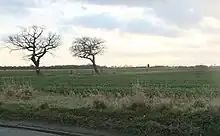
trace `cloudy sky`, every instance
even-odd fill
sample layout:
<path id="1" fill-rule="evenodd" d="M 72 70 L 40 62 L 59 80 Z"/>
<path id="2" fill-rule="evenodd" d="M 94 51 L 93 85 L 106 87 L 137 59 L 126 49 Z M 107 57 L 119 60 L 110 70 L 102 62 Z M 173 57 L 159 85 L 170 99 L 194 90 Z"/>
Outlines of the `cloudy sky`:
<path id="1" fill-rule="evenodd" d="M 71 64 L 88 64 L 89 61 L 72 57 L 69 51 L 73 37 L 82 36 L 94 36 L 105 39 L 107 48 L 103 56 L 98 56 L 97 63 L 101 65 L 147 65 L 148 63 L 152 65 L 191 65 L 202 64 L 213 65 L 215 64 L 220 65 L 220 0 L 0 0 L 0 38 L 3 39 L 8 35 L 18 32 L 20 28 L 32 25 L 44 25 L 51 31 L 60 33 L 62 36 L 62 45 L 55 51 L 53 55 L 48 54 L 43 59 L 41 65 L 48 65 Z M 12 52 L 5 48 L 3 42 L 1 42 L 0 55 L 0 65 L 29 65 L 32 63 L 24 58 L 25 52 L 16 51 Z"/>

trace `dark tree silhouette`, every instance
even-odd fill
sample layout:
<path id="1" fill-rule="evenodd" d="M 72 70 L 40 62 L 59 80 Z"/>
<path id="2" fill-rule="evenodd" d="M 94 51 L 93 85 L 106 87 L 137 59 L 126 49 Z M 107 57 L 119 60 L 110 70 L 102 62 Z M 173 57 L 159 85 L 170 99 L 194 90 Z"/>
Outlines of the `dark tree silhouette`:
<path id="1" fill-rule="evenodd" d="M 80 38 L 76 38 L 74 39 L 71 47 L 70 50 L 74 57 L 75 56 L 80 58 L 89 59 L 91 61 L 95 72 L 98 74 L 99 74 L 99 72 L 96 63 L 96 58 L 95 60 L 96 55 L 101 55 L 104 51 L 105 47 L 104 45 L 105 41 L 101 39 L 94 37 L 82 37 Z"/>
<path id="2" fill-rule="evenodd" d="M 43 26 L 39 26 L 33 25 L 33 26 L 25 28 L 18 34 L 10 36 L 8 36 L 6 43 L 10 44 L 9 45 L 8 47 L 13 51 L 14 50 L 24 50 L 29 52 L 29 54 L 27 56 L 33 63 L 34 64 L 37 75 L 41 74 L 40 73 L 40 61 L 43 56 L 48 52 L 48 53 L 52 53 L 50 51 L 56 48 L 60 45 L 60 41 L 61 41 L 60 35 L 53 33 L 50 32 L 44 35 L 45 31 L 45 29 Z"/>

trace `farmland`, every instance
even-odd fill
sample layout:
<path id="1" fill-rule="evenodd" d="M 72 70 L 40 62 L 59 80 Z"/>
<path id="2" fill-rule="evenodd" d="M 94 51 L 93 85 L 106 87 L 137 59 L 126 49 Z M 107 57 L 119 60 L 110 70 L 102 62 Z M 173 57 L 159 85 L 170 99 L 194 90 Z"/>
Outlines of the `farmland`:
<path id="1" fill-rule="evenodd" d="M 13 82 L 17 84 L 27 84 L 38 90 L 59 93 L 66 93 L 70 92 L 79 93 L 94 92 L 98 91 L 105 92 L 120 93 L 125 94 L 130 92 L 133 84 L 139 83 L 144 89 L 149 92 L 156 91 L 160 91 L 170 93 L 184 93 L 191 92 L 198 93 L 215 92 L 220 89 L 220 71 L 213 69 L 205 69 L 178 70 L 173 69 L 167 70 L 149 69 L 151 70 L 141 69 L 104 69 L 101 75 L 92 74 L 92 70 L 72 70 L 72 75 L 70 70 L 42 70 L 43 76 L 37 77 L 34 71 L 0 71 L 0 86 L 5 82 Z"/>
<path id="2" fill-rule="evenodd" d="M 188 69 L 176 69 L 172 68 L 166 69 L 155 69 L 103 69 L 100 75 L 96 75 L 90 70 L 85 70 L 81 69 L 77 70 L 42 70 L 42 76 L 36 76 L 34 71 L 28 70 L 12 70 L 0 71 L 0 84 L 2 92 L 0 96 L 0 111 L 3 119 L 22 120 L 47 120 L 62 123 L 69 123 L 76 126 L 97 129 L 112 130 L 132 135 L 143 136 L 149 135 L 152 136 L 157 135 L 170 136 L 181 135 L 186 136 L 191 135 L 195 136 L 200 135 L 219 135 L 220 115 L 219 117 L 220 107 L 220 99 L 219 95 L 220 85 L 220 70 L 212 68 L 206 69 L 200 69 L 196 68 Z"/>

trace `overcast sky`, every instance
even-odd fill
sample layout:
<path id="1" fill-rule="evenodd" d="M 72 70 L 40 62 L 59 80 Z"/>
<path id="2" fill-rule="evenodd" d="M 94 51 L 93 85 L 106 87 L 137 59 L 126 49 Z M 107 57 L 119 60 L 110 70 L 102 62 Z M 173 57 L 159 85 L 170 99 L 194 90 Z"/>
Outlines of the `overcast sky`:
<path id="1" fill-rule="evenodd" d="M 97 63 L 101 65 L 147 65 L 148 63 L 152 65 L 188 65 L 205 64 L 209 65 L 220 64 L 220 0 L 0 0 L 0 38 L 3 39 L 8 35 L 18 32 L 21 27 L 29 26 L 34 24 L 46 26 L 51 31 L 61 33 L 63 44 L 54 53 L 54 55 L 47 54 L 43 59 L 41 65 L 88 64 L 89 60 L 84 60 L 72 57 L 69 51 L 72 39 L 79 36 L 94 36 L 105 39 L 107 48 L 104 55 L 97 57 Z M 24 58 L 25 52 L 21 52 L 17 51 L 11 52 L 3 46 L 0 47 L 0 65 L 29 65 L 32 63 Z"/>

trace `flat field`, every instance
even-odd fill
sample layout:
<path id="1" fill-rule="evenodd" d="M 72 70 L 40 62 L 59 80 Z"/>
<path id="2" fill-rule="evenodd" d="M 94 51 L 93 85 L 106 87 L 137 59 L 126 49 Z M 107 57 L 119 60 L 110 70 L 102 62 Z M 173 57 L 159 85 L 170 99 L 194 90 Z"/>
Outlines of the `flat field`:
<path id="1" fill-rule="evenodd" d="M 105 130 L 112 130 L 118 132 L 122 132 L 130 136 L 175 136 L 179 135 L 184 136 L 207 136 L 220 136 L 220 85 L 220 70 L 212 68 L 207 69 L 201 68 L 189 68 L 185 69 L 169 68 L 131 69 L 103 69 L 100 75 L 96 75 L 90 70 L 42 70 L 42 75 L 37 77 L 33 70 L 13 70 L 0 71 L 0 88 L 2 92 L 0 95 L 0 109 L 1 119 L 18 120 L 43 120 L 71 124 L 75 126 Z"/>
<path id="2" fill-rule="evenodd" d="M 92 73 L 92 70 L 71 70 L 51 70 L 42 70 L 42 76 L 38 77 L 36 76 L 34 71 L 6 71 L 0 71 L 0 88 L 4 88 L 5 83 L 27 84 L 38 90 L 45 91 L 60 93 L 67 93 L 71 92 L 83 94 L 89 92 L 106 92 L 126 94 L 131 92 L 132 86 L 138 83 L 144 90 L 148 92 L 152 92 L 156 91 L 170 93 L 203 93 L 218 92 L 220 89 L 220 70 L 214 69 L 173 69 L 168 69 L 103 69 L 100 75 L 96 75 Z"/>

